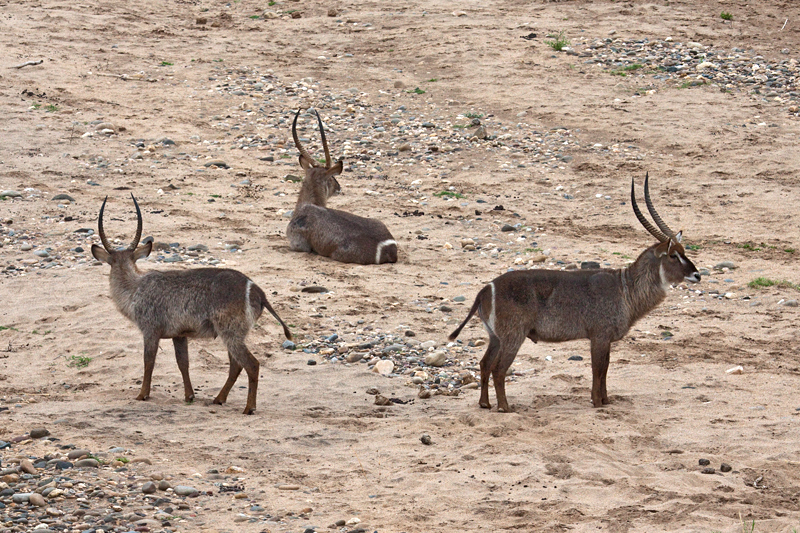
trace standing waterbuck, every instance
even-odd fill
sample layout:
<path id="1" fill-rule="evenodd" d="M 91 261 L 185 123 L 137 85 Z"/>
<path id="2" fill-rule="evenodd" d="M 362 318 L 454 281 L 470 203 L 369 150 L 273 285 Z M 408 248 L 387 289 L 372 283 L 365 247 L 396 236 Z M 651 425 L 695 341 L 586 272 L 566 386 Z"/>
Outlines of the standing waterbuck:
<path id="1" fill-rule="evenodd" d="M 142 232 L 142 216 L 137 200 L 131 195 L 135 205 L 138 223 L 136 235 L 128 249 L 116 250 L 108 243 L 103 226 L 103 215 L 107 197 L 102 204 L 98 221 L 99 236 L 103 246 L 93 245 L 91 251 L 95 258 L 110 265 L 110 286 L 112 299 L 120 312 L 137 325 L 144 338 L 144 375 L 138 400 L 147 400 L 150 394 L 151 380 L 160 339 L 170 337 L 173 341 L 177 363 L 182 375 L 186 402 L 193 401 L 194 394 L 189 375 L 188 338 L 221 337 L 228 351 L 230 367 L 228 379 L 214 400 L 214 404 L 223 404 L 243 367 L 248 377 L 248 395 L 244 414 L 252 414 L 256 408 L 259 362 L 246 347 L 245 338 L 265 308 L 279 321 L 287 339 L 291 339 L 291 332 L 270 305 L 263 290 L 242 273 L 229 269 L 205 268 L 182 270 L 140 272 L 135 261 L 150 255 L 153 241 L 138 247 Z"/>
<path id="2" fill-rule="evenodd" d="M 320 115 L 315 110 L 326 161 L 324 168 L 314 160 L 302 146 L 296 132 L 297 120 L 301 110 L 297 110 L 292 126 L 292 133 L 295 145 L 300 153 L 299 162 L 306 173 L 292 217 L 287 229 L 291 249 L 296 251 L 313 252 L 340 262 L 366 264 L 397 263 L 397 243 L 387 228 L 381 221 L 362 217 L 343 211 L 327 208 L 326 203 L 329 198 L 340 191 L 340 186 L 336 178 L 343 171 L 343 163 L 340 159 L 333 165 Z"/>
<path id="3" fill-rule="evenodd" d="M 481 377 L 481 393 L 479 403 L 482 408 L 491 408 L 488 393 L 488 379 L 492 374 L 499 410 L 510 412 L 505 392 L 505 376 L 526 336 L 533 341 L 556 342 L 587 338 L 591 341 L 592 387 L 591 398 L 595 408 L 609 403 L 606 386 L 611 343 L 622 339 L 634 324 L 663 301 L 671 284 L 687 281 L 692 283 L 700 281 L 700 275 L 694 265 L 686 256 L 681 242 L 682 232 L 673 233 L 657 213 L 650 200 L 648 180 L 646 175 L 644 189 L 647 207 L 659 230 L 644 217 L 636 203 L 633 179 L 631 186 L 631 201 L 634 212 L 641 223 L 659 242 L 647 249 L 627 268 L 568 271 L 534 270 L 508 272 L 493 280 L 479 292 L 466 318 L 448 339 L 455 340 L 469 319 L 477 312 L 490 336 L 489 345 L 480 363 Z"/>

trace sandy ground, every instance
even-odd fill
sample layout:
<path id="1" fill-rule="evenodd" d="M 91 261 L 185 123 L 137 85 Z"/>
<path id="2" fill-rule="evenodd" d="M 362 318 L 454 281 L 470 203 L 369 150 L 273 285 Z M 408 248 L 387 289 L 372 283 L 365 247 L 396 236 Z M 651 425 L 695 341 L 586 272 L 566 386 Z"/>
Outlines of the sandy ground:
<path id="1" fill-rule="evenodd" d="M 647 2 L 284 2 L 71 2 L 2 2 L 0 105 L 3 111 L 0 186 L 23 194 L 0 202 L 0 268 L 0 393 L 10 410 L 0 413 L 0 440 L 42 425 L 63 441 L 98 450 L 124 445 L 180 478 L 237 465 L 252 500 L 244 503 L 221 495 L 204 501 L 203 524 L 180 523 L 180 531 L 297 531 L 357 516 L 367 531 L 740 531 L 744 520 L 758 531 L 800 530 L 800 418 L 797 308 L 782 304 L 799 296 L 793 286 L 748 287 L 757 276 L 797 283 L 799 123 L 786 101 L 710 85 L 686 88 L 652 82 L 653 71 L 621 77 L 545 45 L 546 35 L 563 30 L 569 39 L 666 39 L 752 51 L 766 61 L 798 56 L 800 8 L 789 2 L 667 1 Z M 477 389 L 420 400 L 409 376 L 382 377 L 361 364 L 332 363 L 321 355 L 283 350 L 280 329 L 266 316 L 248 340 L 262 363 L 258 411 L 251 417 L 241 415 L 247 389 L 235 388 L 225 407 L 209 405 L 226 376 L 226 353 L 217 341 L 192 341 L 189 348 L 198 401 L 186 406 L 170 341 L 162 342 L 151 401 L 135 402 L 142 372 L 141 336 L 114 308 L 108 292 L 108 268 L 71 249 L 90 242 L 74 230 L 95 227 L 101 201 L 109 194 L 107 231 L 125 245 L 136 227 L 127 194 L 134 192 L 144 209 L 144 231 L 158 242 L 208 245 L 209 254 L 253 277 L 302 342 L 337 333 L 350 344 L 380 333 L 411 331 L 442 346 L 484 282 L 544 251 L 550 269 L 589 259 L 621 267 L 653 241 L 637 223 L 626 200 L 632 176 L 641 181 L 648 170 L 656 203 L 667 223 L 683 229 L 693 262 L 710 272 L 699 286 L 675 288 L 661 305 L 612 348 L 608 408 L 591 408 L 588 342 L 522 346 L 507 390 L 514 414 L 479 409 Z M 284 230 L 300 185 L 283 178 L 300 172 L 285 119 L 297 108 L 314 106 L 330 121 L 329 139 L 335 156 L 361 162 L 341 177 L 343 192 L 330 205 L 384 220 L 401 245 L 396 265 L 354 266 L 288 250 Z M 436 139 L 393 133 L 389 117 L 400 106 L 439 127 L 469 123 L 468 111 L 484 118 L 490 133 L 510 138 L 448 146 L 449 130 Z M 514 142 L 540 135 L 567 142 L 559 165 L 534 162 Z M 304 518 L 270 525 L 233 522 L 254 500 L 278 516 L 310 507 Z M 274 78 L 276 89 L 235 93 L 238 76 Z M 466 237 L 500 242 L 500 253 L 463 252 L 459 243 Z M 482 348 L 449 351 L 451 364 L 475 369 Z M 379 115 L 386 131 L 369 142 L 345 147 L 349 135 L 361 137 Z M 502 224 L 531 226 L 528 245 L 500 232 Z M 370 387 L 410 403 L 378 408 L 367 391 Z M 57 257 L 51 269 L 20 246 L 27 241 Z M 408 165 L 397 147 L 407 140 L 422 158 Z M 477 319 L 461 334 L 464 341 L 486 338 Z M 297 292 L 302 284 L 321 284 L 332 291 L 322 295 Z M 453 312 L 428 311 L 418 302 L 449 303 Z M 235 146 L 242 135 L 264 141 L 246 151 Z M 457 190 L 464 201 L 434 197 L 441 190 Z M 707 458 L 718 472 L 702 475 L 698 459 Z M 148 261 L 141 268 L 190 268 Z M 737 265 L 731 272 L 712 269 L 723 260 Z M 278 490 L 280 484 L 298 484 L 300 491 Z M 60 192 L 76 201 L 51 201 Z M 222 159 L 229 169 L 204 165 Z M 40 58 L 39 65 L 10 68 Z M 743 374 L 725 373 L 740 364 Z"/>

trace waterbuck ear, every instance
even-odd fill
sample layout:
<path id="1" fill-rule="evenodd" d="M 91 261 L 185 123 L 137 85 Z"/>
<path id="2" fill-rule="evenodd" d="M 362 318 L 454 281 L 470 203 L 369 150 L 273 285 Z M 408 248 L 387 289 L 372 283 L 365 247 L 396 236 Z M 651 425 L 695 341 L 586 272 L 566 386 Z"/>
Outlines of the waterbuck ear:
<path id="1" fill-rule="evenodd" d="M 326 170 L 326 176 L 335 176 L 341 174 L 343 170 L 343 162 L 344 161 L 340 160 L 330 168 Z"/>
<path id="2" fill-rule="evenodd" d="M 138 260 L 149 256 L 152 250 L 153 241 L 148 241 L 147 243 L 138 247 L 134 252 L 134 262 Z"/>
<path id="3" fill-rule="evenodd" d="M 314 166 L 313 162 L 302 154 L 299 157 L 299 163 L 301 167 L 305 170 L 307 170 L 310 168 L 314 167 Z"/>
<path id="4" fill-rule="evenodd" d="M 656 257 L 660 258 L 670 253 L 672 246 L 672 240 L 667 240 L 656 246 L 654 252 Z"/>
<path id="5" fill-rule="evenodd" d="M 98 245 L 94 244 L 91 247 L 91 254 L 98 260 L 110 264 L 110 255 L 105 249 Z"/>
<path id="6" fill-rule="evenodd" d="M 677 243 L 681 243 L 682 241 L 682 230 L 680 230 L 675 236 L 675 240 Z"/>

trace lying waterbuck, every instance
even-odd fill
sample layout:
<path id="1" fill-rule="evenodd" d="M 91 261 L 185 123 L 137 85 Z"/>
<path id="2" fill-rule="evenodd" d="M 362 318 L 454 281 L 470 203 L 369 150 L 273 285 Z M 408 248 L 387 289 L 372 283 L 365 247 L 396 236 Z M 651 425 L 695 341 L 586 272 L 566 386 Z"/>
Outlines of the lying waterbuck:
<path id="1" fill-rule="evenodd" d="M 111 297 L 120 312 L 137 325 L 144 337 L 144 375 L 138 400 L 147 400 L 150 394 L 151 380 L 160 338 L 172 338 L 177 362 L 182 375 L 186 401 L 193 401 L 194 394 L 189 375 L 188 338 L 221 337 L 227 348 L 230 363 L 228 379 L 214 400 L 214 404 L 223 404 L 243 367 L 248 375 L 248 396 L 244 414 L 252 414 L 256 407 L 259 363 L 246 346 L 245 338 L 265 308 L 279 321 L 287 339 L 291 339 L 291 332 L 270 305 L 263 290 L 242 273 L 229 269 L 203 268 L 184 270 L 140 272 L 135 261 L 150 255 L 152 247 L 152 241 L 137 248 L 142 232 L 142 217 L 137 200 L 131 195 L 135 204 L 138 223 L 137 231 L 132 243 L 126 250 L 114 250 L 108 241 L 103 229 L 103 215 L 107 197 L 102 204 L 98 221 L 99 235 L 103 246 L 93 245 L 91 250 L 95 258 L 111 265 L 110 279 Z"/>
<path id="2" fill-rule="evenodd" d="M 644 188 L 647 207 L 660 231 L 647 220 L 636 205 L 633 180 L 631 187 L 631 200 L 634 212 L 641 223 L 659 242 L 648 248 L 627 268 L 568 271 L 533 270 L 507 272 L 493 280 L 479 292 L 466 318 L 448 339 L 455 340 L 469 319 L 477 312 L 490 336 L 489 345 L 480 363 L 481 375 L 481 393 L 479 403 L 482 408 L 491 408 L 488 393 L 488 379 L 492 374 L 499 410 L 510 411 L 505 392 L 505 376 L 526 336 L 533 341 L 556 342 L 587 338 L 591 341 L 592 383 L 592 401 L 595 408 L 609 403 L 606 386 L 611 343 L 622 339 L 634 324 L 663 301 L 671 284 L 683 281 L 699 282 L 700 275 L 694 265 L 686 256 L 681 242 L 682 232 L 674 234 L 658 215 L 650 199 L 647 175 Z"/>
<path id="3" fill-rule="evenodd" d="M 287 229 L 291 249 L 296 251 L 311 252 L 345 263 L 376 264 L 397 262 L 397 243 L 385 225 L 378 220 L 361 217 L 347 212 L 326 208 L 326 201 L 341 190 L 336 177 L 343 171 L 343 161 L 332 163 L 321 118 L 316 112 L 326 163 L 324 167 L 315 161 L 302 146 L 296 131 L 299 109 L 292 124 L 292 133 L 295 145 L 300 153 L 299 162 L 306 173 L 292 217 Z"/>

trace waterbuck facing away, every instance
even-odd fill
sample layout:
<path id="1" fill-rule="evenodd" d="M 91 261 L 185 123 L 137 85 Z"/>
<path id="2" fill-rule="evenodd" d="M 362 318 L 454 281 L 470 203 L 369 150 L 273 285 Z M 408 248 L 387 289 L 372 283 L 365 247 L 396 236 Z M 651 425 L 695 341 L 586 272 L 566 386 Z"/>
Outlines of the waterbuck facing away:
<path id="1" fill-rule="evenodd" d="M 99 214 L 98 225 L 99 235 L 103 246 L 93 245 L 91 250 L 95 258 L 111 265 L 110 279 L 111 297 L 119 311 L 138 326 L 144 337 L 144 375 L 138 400 L 147 400 L 150 394 L 151 380 L 160 338 L 169 338 L 173 340 L 177 363 L 183 378 L 186 401 L 193 401 L 194 394 L 189 375 L 188 338 L 221 337 L 227 348 L 230 363 L 228 379 L 214 400 L 214 404 L 223 404 L 243 367 L 248 375 L 248 396 L 244 414 L 252 414 L 256 407 L 259 363 L 246 346 L 245 338 L 265 308 L 279 321 L 287 339 L 291 339 L 290 331 L 268 302 L 265 293 L 243 273 L 229 269 L 204 268 L 185 270 L 140 272 L 135 263 L 151 253 L 152 241 L 137 248 L 142 232 L 142 216 L 136 199 L 131 194 L 136 208 L 138 227 L 133 242 L 126 250 L 114 250 L 104 234 L 103 215 L 107 197 L 103 203 Z"/>
<path id="2" fill-rule="evenodd" d="M 296 130 L 299 109 L 292 124 L 292 133 L 295 145 L 300 153 L 299 162 L 306 173 L 292 217 L 287 229 L 291 249 L 296 251 L 311 252 L 345 263 L 376 264 L 397 262 L 397 243 L 387 228 L 381 221 L 362 217 L 342 211 L 326 208 L 326 201 L 341 190 L 336 178 L 343 170 L 342 160 L 333 165 L 321 119 L 316 112 L 326 163 L 324 167 L 315 161 L 301 145 Z"/>
<path id="3" fill-rule="evenodd" d="M 505 392 L 505 376 L 526 336 L 533 341 L 556 342 L 587 338 L 591 341 L 592 383 L 592 401 L 595 408 L 609 403 L 606 387 L 606 378 L 610 357 L 611 343 L 622 339 L 634 324 L 663 301 L 671 284 L 683 281 L 699 282 L 700 275 L 694 265 L 686 256 L 681 242 L 682 232 L 674 234 L 656 212 L 650 199 L 647 175 L 644 188 L 647 207 L 660 231 L 647 220 L 636 205 L 633 180 L 631 187 L 631 202 L 638 220 L 660 242 L 648 248 L 627 268 L 569 271 L 531 270 L 510 272 L 497 277 L 479 292 L 466 318 L 448 339 L 455 340 L 469 319 L 477 312 L 490 336 L 489 345 L 480 363 L 481 375 L 481 393 L 479 403 L 482 408 L 491 408 L 488 393 L 489 375 L 493 376 L 499 411 L 510 412 Z"/>

